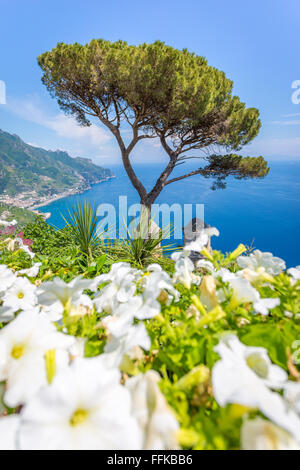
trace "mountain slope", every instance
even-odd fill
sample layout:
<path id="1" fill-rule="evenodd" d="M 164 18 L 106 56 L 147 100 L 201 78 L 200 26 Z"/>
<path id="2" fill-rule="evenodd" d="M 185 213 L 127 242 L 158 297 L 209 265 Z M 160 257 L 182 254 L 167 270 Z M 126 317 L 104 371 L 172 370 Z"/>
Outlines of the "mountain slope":
<path id="1" fill-rule="evenodd" d="M 73 188 L 84 189 L 90 184 L 95 183 L 104 178 L 112 176 L 111 171 L 94 164 L 88 159 L 78 157 L 74 158 L 70 157 L 67 152 L 59 151 L 48 151 L 41 148 L 37 148 L 23 142 L 19 137 L 0 130 L 0 194 L 4 193 L 11 196 L 24 192 L 35 191 L 38 196 L 46 196 L 61 192 Z"/>

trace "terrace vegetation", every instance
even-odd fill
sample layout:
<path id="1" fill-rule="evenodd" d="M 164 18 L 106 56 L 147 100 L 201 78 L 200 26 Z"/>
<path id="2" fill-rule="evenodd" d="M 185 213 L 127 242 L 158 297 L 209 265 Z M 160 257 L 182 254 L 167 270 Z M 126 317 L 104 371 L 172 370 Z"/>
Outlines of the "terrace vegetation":
<path id="1" fill-rule="evenodd" d="M 242 243 L 230 254 L 206 249 L 208 237 L 219 234 L 216 228 L 204 228 L 196 240 L 166 257 L 159 244 L 139 238 L 108 244 L 95 231 L 93 208 L 86 202 L 69 214 L 66 227 L 56 231 L 40 219 L 27 225 L 22 233 L 0 236 L 0 317 L 1 325 L 0 334 L 2 395 L 0 424 L 3 448 L 22 449 L 242 449 L 300 449 L 300 376 L 298 339 L 300 334 L 300 267 L 286 269 L 285 262 L 269 253 L 248 250 Z M 190 258 L 191 250 L 202 256 L 195 265 Z"/>

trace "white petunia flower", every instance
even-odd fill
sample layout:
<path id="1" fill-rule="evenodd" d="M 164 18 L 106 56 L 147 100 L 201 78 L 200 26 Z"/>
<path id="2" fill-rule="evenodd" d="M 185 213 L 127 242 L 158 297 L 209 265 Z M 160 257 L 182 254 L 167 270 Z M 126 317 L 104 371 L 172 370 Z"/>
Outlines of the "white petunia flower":
<path id="1" fill-rule="evenodd" d="M 207 227 L 209 228 L 205 228 L 201 229 L 200 233 L 197 238 L 193 241 L 184 246 L 183 250 L 186 251 L 195 251 L 200 253 L 204 248 L 207 244 L 211 236 L 219 236 L 219 230 L 214 227 Z"/>
<path id="2" fill-rule="evenodd" d="M 295 282 L 299 280 L 300 280 L 300 265 L 292 268 L 290 268 L 287 271 L 287 273 L 292 277 Z"/>
<path id="3" fill-rule="evenodd" d="M 199 284 L 201 279 L 200 276 L 196 276 L 193 272 L 194 268 L 194 264 L 189 257 L 189 251 L 183 251 L 181 252 L 176 252 L 171 255 L 171 257 L 175 263 L 175 273 L 173 277 L 173 282 L 182 282 L 186 288 L 190 289 L 192 283 Z"/>
<path id="4" fill-rule="evenodd" d="M 261 252 L 260 250 L 256 250 L 248 256 L 240 256 L 237 258 L 237 262 L 240 267 L 244 269 L 246 268 L 255 272 L 267 273 L 273 276 L 277 275 L 283 271 L 286 267 L 284 260 L 278 257 L 274 257 L 272 253 L 266 252 Z"/>
<path id="5" fill-rule="evenodd" d="M 152 318 L 161 312 L 161 306 L 158 300 L 160 297 L 163 291 L 166 295 L 166 300 L 168 304 L 174 299 L 176 303 L 179 299 L 180 293 L 173 287 L 172 281 L 170 277 L 166 272 L 162 271 L 155 270 L 151 270 L 149 275 L 144 276 L 141 284 L 143 291 L 141 294 L 142 302 L 142 306 L 138 310 L 135 316 L 140 320 Z"/>
<path id="6" fill-rule="evenodd" d="M 265 349 L 264 348 L 248 347 L 242 344 L 235 335 L 225 335 L 215 349 L 221 358 L 214 366 L 212 372 L 212 380 L 214 397 L 220 406 L 224 406 L 228 403 L 235 403 L 250 407 L 257 408 L 269 419 L 289 432 L 298 440 L 300 439 L 300 420 L 296 413 L 292 409 L 288 409 L 286 401 L 277 393 L 270 390 L 270 388 L 278 389 L 283 388 L 287 380 L 287 375 L 285 371 L 279 367 L 272 364 Z"/>
<path id="7" fill-rule="evenodd" d="M 131 392 L 132 400 L 132 414 L 137 420 L 143 436 L 143 450 L 171 450 L 178 449 L 178 443 L 176 438 L 176 434 L 179 429 L 178 423 L 158 385 L 160 377 L 156 371 L 150 370 L 144 374 L 140 374 L 126 381 L 126 387 Z"/>
<path id="8" fill-rule="evenodd" d="M 128 332 L 133 323 L 134 318 L 138 316 L 139 311 L 143 304 L 141 296 L 133 296 L 128 302 L 120 304 L 116 307 L 111 315 L 109 315 L 102 319 L 102 322 L 113 336 L 118 337 L 122 336 Z"/>
<path id="9" fill-rule="evenodd" d="M 296 411 L 299 416 L 300 416 L 300 383 L 298 382 L 294 382 L 288 381 L 284 386 L 284 397 L 289 405 L 291 407 Z"/>
<path id="10" fill-rule="evenodd" d="M 196 267 L 199 268 L 203 268 L 211 272 L 212 273 L 216 271 L 212 263 L 212 262 L 209 261 L 204 259 L 199 259 L 201 260 L 196 261 Z"/>
<path id="11" fill-rule="evenodd" d="M 18 445 L 17 434 L 20 423 L 20 415 L 16 414 L 12 414 L 5 417 L 0 417 L 0 437 L 1 435 L 0 444 L 0 450 L 17 450 L 17 443 Z"/>
<path id="12" fill-rule="evenodd" d="M 19 310 L 28 310 L 34 307 L 37 303 L 36 288 L 28 279 L 24 278 L 17 278 L 13 284 L 6 292 L 3 297 L 3 307 L 7 307 L 11 309 L 15 312 Z"/>
<path id="13" fill-rule="evenodd" d="M 14 273 L 5 265 L 0 265 L 0 293 L 2 293 L 12 286 L 16 279 L 16 277 Z"/>
<path id="14" fill-rule="evenodd" d="M 119 383 L 120 379 L 120 373 L 113 369 L 109 370 L 99 361 L 91 359 L 76 359 L 69 367 L 55 377 L 51 385 L 40 390 L 38 394 L 25 406 L 21 413 L 21 423 L 19 433 L 20 449 L 79 450 L 112 450 L 141 449 L 142 437 L 135 418 L 131 416 L 131 397 L 127 389 Z"/>
<path id="15" fill-rule="evenodd" d="M 250 282 L 245 279 L 236 277 L 228 280 L 231 289 L 233 289 L 233 299 L 237 304 L 241 304 L 251 302 L 259 302 L 260 298 L 259 292 L 252 286 L 251 286 Z"/>
<path id="16" fill-rule="evenodd" d="M 147 266 L 147 271 L 152 272 L 161 272 L 163 271 L 162 268 L 159 264 L 155 263 L 151 264 Z"/>
<path id="17" fill-rule="evenodd" d="M 300 446 L 290 434 L 281 428 L 268 421 L 258 417 L 252 420 L 245 420 L 242 426 L 241 433 L 241 448 L 244 450 L 300 450 Z"/>
<path id="18" fill-rule="evenodd" d="M 223 337 L 215 348 L 215 350 L 221 357 L 224 362 L 224 365 L 230 365 L 234 363 L 238 366 L 246 368 L 247 372 L 254 374 L 268 387 L 279 388 L 286 382 L 288 377 L 286 372 L 278 366 L 273 364 L 272 363 L 265 348 L 246 346 L 242 343 L 240 341 L 236 335 L 228 334 Z"/>
<path id="19" fill-rule="evenodd" d="M 76 358 L 83 358 L 85 354 L 85 344 L 87 340 L 87 338 L 81 337 L 74 337 L 74 343 L 69 347 L 68 351 L 70 355 L 71 360 L 73 360 Z"/>
<path id="20" fill-rule="evenodd" d="M 201 282 L 199 290 L 200 290 L 200 300 L 207 309 L 209 311 L 211 310 L 218 305 L 218 297 L 216 291 L 216 282 L 213 276 L 209 275 L 202 277 L 202 282 Z"/>
<path id="21" fill-rule="evenodd" d="M 25 245 L 22 239 L 23 238 L 16 237 L 13 241 L 18 244 L 19 249 L 20 249 L 29 255 L 32 260 L 35 256 L 35 253 L 30 250 L 29 246 Z"/>
<path id="22" fill-rule="evenodd" d="M 280 298 L 261 298 L 259 293 L 250 283 L 247 279 L 237 276 L 226 269 L 222 269 L 215 274 L 221 277 L 224 282 L 228 282 L 230 287 L 233 291 L 232 300 L 231 298 L 230 304 L 231 308 L 233 308 L 244 303 L 253 303 L 253 307 L 256 313 L 259 313 L 263 315 L 268 315 L 270 309 L 274 308 L 280 304 Z M 218 297 L 221 302 L 225 300 L 223 288 L 218 291 Z"/>
<path id="23" fill-rule="evenodd" d="M 9 407 L 14 407 L 24 403 L 42 386 L 48 382 L 45 355 L 47 351 L 56 349 L 56 353 L 54 356 L 54 370 L 67 364 L 68 360 L 68 354 L 64 351 L 73 344 L 73 337 L 57 332 L 56 328 L 45 316 L 35 312 L 23 312 L 18 315 L 16 319 L 3 328 L 0 332 L 0 348 L 2 360 L 0 363 L 0 381 L 6 381 L 6 391 L 4 397 L 5 402 Z"/>
<path id="24" fill-rule="evenodd" d="M 269 314 L 269 310 L 274 308 L 280 304 L 280 299 L 278 298 L 260 298 L 260 300 L 254 303 L 254 308 L 256 312 L 266 316 L 267 315 Z"/>
<path id="25" fill-rule="evenodd" d="M 78 276 L 68 283 L 57 277 L 50 281 L 44 283 L 37 289 L 38 299 L 39 303 L 44 307 L 45 312 L 49 314 L 51 319 L 54 321 L 61 319 L 64 310 L 72 311 L 75 315 L 78 307 L 82 305 L 90 308 L 92 307 L 92 303 L 89 297 L 83 294 L 83 290 L 88 289 L 90 284 L 90 280 L 82 278 Z"/>
<path id="26" fill-rule="evenodd" d="M 200 253 L 207 244 L 209 240 L 209 238 L 207 234 L 203 230 L 199 236 L 193 241 L 187 244 L 183 247 L 183 251 L 189 252 L 188 253 L 189 255 L 191 251 L 195 251 Z"/>
<path id="27" fill-rule="evenodd" d="M 111 313 L 116 308 L 118 304 L 126 302 L 135 294 L 136 288 L 136 282 L 139 271 L 132 269 L 128 263 L 121 262 L 113 264 L 109 273 L 99 276 L 98 281 L 101 277 L 101 282 L 107 282 L 109 283 L 100 290 L 94 299 L 94 304 L 98 312 L 104 311 L 107 313 Z"/>
<path id="28" fill-rule="evenodd" d="M 15 314 L 14 309 L 10 307 L 0 306 L 0 322 L 7 322 L 14 318 Z"/>
<path id="29" fill-rule="evenodd" d="M 21 274 L 22 275 L 24 274 L 28 276 L 29 277 L 35 277 L 38 275 L 40 267 L 43 264 L 39 262 L 40 263 L 34 263 L 32 267 L 25 269 L 23 269 L 17 272 L 17 274 Z"/>
<path id="30" fill-rule="evenodd" d="M 137 325 L 133 325 L 129 328 L 127 328 L 126 332 L 121 336 L 114 336 L 109 340 L 104 349 L 104 355 L 111 367 L 119 367 L 122 361 L 124 354 L 128 354 L 137 346 L 139 346 L 146 350 L 150 350 L 151 342 L 145 327 L 145 326 L 142 322 Z"/>

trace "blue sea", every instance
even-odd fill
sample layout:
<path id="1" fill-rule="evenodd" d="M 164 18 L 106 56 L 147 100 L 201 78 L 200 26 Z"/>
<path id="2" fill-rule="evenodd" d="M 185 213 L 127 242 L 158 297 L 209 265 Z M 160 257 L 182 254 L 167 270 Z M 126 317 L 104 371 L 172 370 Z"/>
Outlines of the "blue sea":
<path id="1" fill-rule="evenodd" d="M 157 203 L 204 204 L 205 223 L 218 228 L 221 236 L 212 238 L 212 246 L 225 252 L 233 250 L 240 242 L 264 251 L 270 251 L 275 255 L 284 259 L 289 267 L 300 264 L 300 162 L 270 162 L 270 173 L 266 178 L 259 180 L 237 180 L 231 177 L 227 179 L 227 189 L 214 191 L 209 188 L 213 182 L 198 175 L 167 186 L 158 198 Z M 127 195 L 128 205 L 139 202 L 139 196 L 131 185 L 125 172 L 121 166 L 110 166 L 117 178 L 96 185 L 82 194 L 63 198 L 39 209 L 42 212 L 52 212 L 48 222 L 59 229 L 65 225 L 62 215 L 66 216 L 70 208 L 78 201 L 88 199 L 97 206 L 102 203 L 111 203 L 118 209 L 119 195 Z M 147 189 L 151 189 L 163 167 L 156 165 L 136 165 L 135 170 Z M 174 176 L 179 175 L 182 170 L 180 166 Z M 185 172 L 190 168 L 186 167 Z"/>

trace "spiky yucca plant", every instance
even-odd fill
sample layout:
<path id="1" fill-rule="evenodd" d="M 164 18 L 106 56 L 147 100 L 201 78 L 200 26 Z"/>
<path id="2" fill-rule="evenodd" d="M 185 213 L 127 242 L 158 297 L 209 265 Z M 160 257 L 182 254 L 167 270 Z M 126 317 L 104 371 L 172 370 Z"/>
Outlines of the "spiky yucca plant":
<path id="1" fill-rule="evenodd" d="M 126 228 L 127 234 L 127 238 L 124 240 L 115 240 L 112 244 L 107 241 L 106 248 L 106 252 L 110 257 L 117 258 L 120 260 L 129 262 L 139 268 L 146 267 L 151 263 L 168 264 L 169 259 L 163 256 L 165 253 L 174 249 L 171 245 L 161 245 L 162 241 L 168 237 L 170 233 L 169 227 L 152 231 L 151 226 L 152 222 L 141 218 L 141 220 L 137 227 L 130 231 L 128 227 Z"/>
<path id="2" fill-rule="evenodd" d="M 96 230 L 97 222 L 97 217 L 95 209 L 93 205 L 88 201 L 84 201 L 82 202 L 78 202 L 72 209 L 68 211 L 68 216 L 63 218 L 73 235 L 80 248 L 81 253 L 88 259 L 93 259 L 93 249 L 97 246 L 98 242 L 98 235 Z"/>

